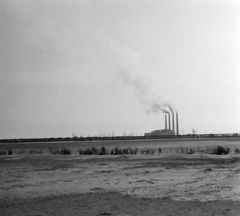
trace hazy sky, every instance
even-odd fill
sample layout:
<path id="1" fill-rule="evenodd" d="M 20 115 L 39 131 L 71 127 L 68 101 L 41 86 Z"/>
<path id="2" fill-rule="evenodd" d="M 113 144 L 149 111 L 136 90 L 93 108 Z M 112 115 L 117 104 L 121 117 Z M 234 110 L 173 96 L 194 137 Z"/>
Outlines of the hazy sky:
<path id="1" fill-rule="evenodd" d="M 127 133 L 142 133 L 164 128 L 164 113 L 147 113 L 149 102 L 158 100 L 174 104 L 179 114 L 180 133 L 191 133 L 193 126 L 198 133 L 227 133 L 240 132 L 240 55 L 239 40 L 240 36 L 239 7 L 239 0 L 210 0 L 206 1 L 196 0 L 158 0 L 154 1 L 126 0 L 50 0 L 2 0 L 0 6 L 0 138 L 61 137 L 72 136 L 72 132 L 78 136 L 99 135 L 100 133 L 122 135 L 123 131 Z"/>

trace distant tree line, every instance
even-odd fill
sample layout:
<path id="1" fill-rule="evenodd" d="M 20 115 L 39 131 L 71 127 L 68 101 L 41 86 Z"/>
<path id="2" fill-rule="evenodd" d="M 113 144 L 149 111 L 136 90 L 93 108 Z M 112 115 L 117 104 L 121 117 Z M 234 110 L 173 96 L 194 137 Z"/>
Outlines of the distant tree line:
<path id="1" fill-rule="evenodd" d="M 203 138 L 221 138 L 236 137 L 240 137 L 240 133 L 232 133 L 230 134 L 196 134 L 176 135 L 159 135 L 139 136 L 116 136 L 100 137 L 96 136 L 92 137 L 88 136 L 89 137 L 78 137 L 76 136 L 72 137 L 68 137 L 62 138 L 64 137 L 54 138 L 30 138 L 10 139 L 2 139 L 1 138 L 0 143 L 13 143 L 34 142 L 60 142 L 65 141 L 63 142 L 70 141 L 96 141 L 100 141 L 121 140 L 138 140 L 159 139 L 175 139 L 192 138 L 196 139 Z"/>

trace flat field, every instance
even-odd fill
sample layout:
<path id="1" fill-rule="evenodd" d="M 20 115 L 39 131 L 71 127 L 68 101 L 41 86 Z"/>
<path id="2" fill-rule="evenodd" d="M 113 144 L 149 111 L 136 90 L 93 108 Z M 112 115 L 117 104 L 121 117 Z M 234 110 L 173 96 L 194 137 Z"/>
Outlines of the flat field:
<path id="1" fill-rule="evenodd" d="M 81 215 L 85 216 L 110 215 L 114 216 L 139 215 L 149 216 L 158 215 L 240 215 L 240 155 L 234 152 L 235 147 L 240 148 L 240 138 L 235 138 L 214 139 L 158 140 L 136 141 L 130 141 L 78 142 L 26 143 L 0 144 L 0 151 L 12 151 L 12 155 L 0 155 L 0 215 Z M 114 147 L 125 148 L 138 148 L 138 154 L 118 155 L 79 155 L 78 150 L 95 147 L 99 149 L 103 146 L 110 152 Z M 52 155 L 48 149 L 64 148 L 71 150 L 71 155 Z M 230 149 L 229 154 L 225 155 L 210 154 L 218 145 Z M 149 149 L 156 151 L 146 155 L 140 152 Z"/>

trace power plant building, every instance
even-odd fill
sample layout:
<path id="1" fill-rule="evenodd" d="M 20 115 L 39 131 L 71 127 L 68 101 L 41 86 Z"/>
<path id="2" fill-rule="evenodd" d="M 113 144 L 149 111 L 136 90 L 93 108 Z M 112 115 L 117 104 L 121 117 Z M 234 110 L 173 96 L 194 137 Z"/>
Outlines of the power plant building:
<path id="1" fill-rule="evenodd" d="M 172 110 L 172 130 L 171 127 L 170 112 L 167 112 L 168 116 L 168 122 L 167 119 L 167 115 L 165 115 L 165 129 L 159 130 L 155 130 L 149 133 L 145 133 L 144 135 L 146 136 L 150 136 L 167 135 L 179 135 L 179 131 L 178 118 L 178 113 L 176 113 L 176 131 L 175 133 L 174 120 L 174 113 Z M 167 121 L 168 123 L 168 129 L 167 126 Z"/>
<path id="2" fill-rule="evenodd" d="M 175 135 L 174 131 L 172 130 L 164 129 L 162 130 L 155 130 L 149 133 L 145 133 L 144 135 L 146 136 L 150 136 L 165 135 Z"/>

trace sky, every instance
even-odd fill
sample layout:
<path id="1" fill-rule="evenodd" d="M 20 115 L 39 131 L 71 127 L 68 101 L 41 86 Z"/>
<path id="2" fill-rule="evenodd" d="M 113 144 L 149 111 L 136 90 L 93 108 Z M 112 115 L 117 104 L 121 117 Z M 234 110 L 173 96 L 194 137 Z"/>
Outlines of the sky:
<path id="1" fill-rule="evenodd" d="M 192 133 L 192 128 L 198 133 L 240 133 L 240 47 L 239 43 L 240 33 L 239 0 L 210 0 L 206 1 L 196 0 L 151 0 L 51 0 L 2 0 L 0 6 L 0 139 L 17 138 L 70 137 L 74 134 L 78 136 L 120 135 L 133 133 L 138 135 L 155 130 L 165 129 L 163 109 L 169 104 L 178 113 L 180 134 Z"/>

